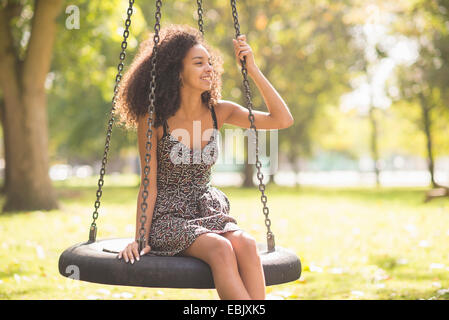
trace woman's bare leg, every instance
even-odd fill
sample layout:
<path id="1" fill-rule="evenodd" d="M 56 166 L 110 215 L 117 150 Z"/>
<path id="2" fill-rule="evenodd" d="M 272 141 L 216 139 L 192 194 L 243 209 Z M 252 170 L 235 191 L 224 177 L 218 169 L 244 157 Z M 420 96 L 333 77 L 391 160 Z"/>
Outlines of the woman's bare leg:
<path id="1" fill-rule="evenodd" d="M 251 298 L 255 300 L 264 300 L 266 291 L 263 268 L 259 254 L 258 254 L 256 241 L 248 234 L 240 230 L 238 231 L 233 231 L 222 234 L 222 235 L 231 242 L 236 256 L 237 257 L 238 269 L 242 280 Z"/>
<path id="2" fill-rule="evenodd" d="M 207 233 L 201 235 L 193 242 L 191 246 L 182 252 L 182 255 L 195 257 L 202 260 L 208 264 L 211 268 L 216 289 L 219 296 L 222 300 L 247 300 L 251 298 L 243 283 L 239 273 L 236 257 L 231 244 L 229 240 L 217 234 L 211 233 Z"/>

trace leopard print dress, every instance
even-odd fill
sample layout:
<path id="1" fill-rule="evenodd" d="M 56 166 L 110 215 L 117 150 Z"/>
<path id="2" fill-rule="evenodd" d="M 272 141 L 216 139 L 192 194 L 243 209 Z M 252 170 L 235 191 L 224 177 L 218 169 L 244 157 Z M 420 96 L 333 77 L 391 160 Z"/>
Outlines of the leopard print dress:
<path id="1" fill-rule="evenodd" d="M 200 150 L 192 150 L 176 139 L 170 132 L 166 120 L 163 125 L 164 134 L 157 144 L 157 185 L 158 191 L 153 213 L 152 221 L 149 236 L 150 253 L 154 255 L 173 256 L 180 253 L 191 245 L 199 235 L 206 233 L 224 233 L 230 231 L 240 230 L 235 219 L 229 215 L 230 205 L 228 198 L 223 192 L 210 184 L 211 172 L 211 167 L 215 164 L 218 157 L 218 149 L 217 136 L 218 132 L 216 116 L 213 106 L 210 109 L 214 125 L 213 132 L 207 144 Z"/>

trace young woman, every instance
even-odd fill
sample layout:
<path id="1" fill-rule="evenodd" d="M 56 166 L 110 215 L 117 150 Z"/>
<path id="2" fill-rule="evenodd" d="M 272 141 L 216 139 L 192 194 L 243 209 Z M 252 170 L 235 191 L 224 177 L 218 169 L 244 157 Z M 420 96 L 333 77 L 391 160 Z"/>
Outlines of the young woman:
<path id="1" fill-rule="evenodd" d="M 254 238 L 241 229 L 234 218 L 229 215 L 230 204 L 228 199 L 222 191 L 210 185 L 211 168 L 217 157 L 217 132 L 225 122 L 245 129 L 250 127 L 247 109 L 233 102 L 220 100 L 222 61 L 220 55 L 203 40 L 200 32 L 189 26 L 172 25 L 161 30 L 156 69 L 157 77 L 156 96 L 149 179 L 149 192 L 146 229 L 148 242 L 142 252 L 138 252 L 137 240 L 131 243 L 119 253 L 118 258 L 133 263 L 140 260 L 140 256 L 150 253 L 158 255 L 180 255 L 196 257 L 204 261 L 210 266 L 218 295 L 222 299 L 265 299 L 265 281 L 261 261 Z M 145 166 L 147 124 L 151 67 L 151 60 L 153 41 L 151 37 L 140 45 L 138 54 L 124 77 L 118 96 L 118 108 L 123 121 L 130 126 L 137 126 L 141 168 Z M 256 84 L 270 112 L 254 111 L 256 129 L 282 129 L 292 125 L 293 119 L 286 104 L 257 67 L 251 48 L 246 41 L 246 37 L 242 35 L 232 41 L 238 63 L 245 57 L 248 74 Z M 139 239 L 141 208 L 143 186 L 142 182 L 137 202 L 136 232 L 135 239 Z"/>

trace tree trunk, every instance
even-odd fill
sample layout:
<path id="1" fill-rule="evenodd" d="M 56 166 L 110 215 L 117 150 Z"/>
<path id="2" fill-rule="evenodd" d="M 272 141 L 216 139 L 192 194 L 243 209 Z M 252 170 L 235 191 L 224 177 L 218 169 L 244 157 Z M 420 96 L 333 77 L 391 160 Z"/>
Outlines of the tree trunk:
<path id="1" fill-rule="evenodd" d="M 299 171 L 300 169 L 298 165 L 297 164 L 297 158 L 296 154 L 292 151 L 291 150 L 288 154 L 288 159 L 292 169 L 294 177 L 294 187 L 296 188 L 300 187 L 300 182 L 299 184 L 297 178 L 300 171 Z"/>
<path id="2" fill-rule="evenodd" d="M 374 163 L 374 169 L 376 181 L 376 187 L 380 187 L 380 178 L 379 163 L 378 142 L 378 133 L 377 120 L 374 113 L 374 107 L 371 107 L 369 111 L 369 118 L 371 126 L 371 155 L 373 159 Z"/>
<path id="3" fill-rule="evenodd" d="M 435 198 L 444 197 L 448 197 L 449 195 L 449 188 L 445 187 L 440 187 L 438 188 L 429 190 L 426 193 L 424 201 L 426 203 Z"/>
<path id="4" fill-rule="evenodd" d="M 420 93 L 420 99 L 421 103 L 420 104 L 422 113 L 423 127 L 426 138 L 427 160 L 428 169 L 431 177 L 431 182 L 432 188 L 439 187 L 435 180 L 434 171 L 434 163 L 433 146 L 433 142 L 431 132 L 431 119 L 430 115 L 431 109 L 426 101 L 424 96 Z"/>
<path id="5" fill-rule="evenodd" d="M 0 49 L 0 85 L 3 91 L 5 107 L 4 118 L 5 159 L 7 168 L 7 178 L 6 199 L 3 211 L 42 210 L 50 210 L 58 207 L 55 193 L 48 174 L 49 164 L 48 153 L 47 104 L 44 84 L 50 65 L 56 30 L 55 20 L 62 6 L 62 0 L 36 0 L 35 4 L 30 37 L 25 59 L 20 61 L 15 50 L 10 28 L 7 7 L 0 9 L 0 37 L 2 45 Z"/>
<path id="6" fill-rule="evenodd" d="M 8 164 L 7 157 L 9 153 L 8 152 L 8 148 L 6 136 L 8 132 L 5 129 L 6 124 L 5 121 L 5 105 L 3 99 L 2 99 L 0 103 L 0 108 L 1 124 L 3 129 L 3 133 L 4 141 L 3 139 L 4 152 L 3 152 L 5 160 L 4 174 L 4 178 L 3 185 L 1 189 L 1 193 L 4 194 L 6 193 L 9 178 L 8 169 Z"/>

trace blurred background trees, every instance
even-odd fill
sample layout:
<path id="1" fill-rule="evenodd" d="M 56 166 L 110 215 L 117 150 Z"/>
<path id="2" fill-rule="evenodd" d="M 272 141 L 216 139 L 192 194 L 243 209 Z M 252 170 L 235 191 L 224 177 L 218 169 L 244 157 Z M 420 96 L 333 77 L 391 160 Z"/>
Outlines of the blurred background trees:
<path id="1" fill-rule="evenodd" d="M 287 184 L 309 183 L 302 173 L 340 171 L 345 179 L 355 172 L 360 174 L 359 181 L 374 185 L 387 185 L 396 171 L 412 170 L 428 172 L 428 186 L 438 187 L 448 182 L 449 131 L 447 124 L 449 117 L 448 69 L 449 65 L 449 0 L 417 1 L 297 1 L 272 1 L 252 0 L 238 2 L 240 28 L 254 50 L 257 64 L 286 101 L 295 119 L 294 126 L 279 132 L 279 173 L 286 172 L 289 178 Z M 6 50 L 0 51 L 3 76 L 0 93 L 5 173 L 18 164 L 10 155 L 19 153 L 10 148 L 14 145 L 23 145 L 23 149 L 48 154 L 50 165 L 67 164 L 74 166 L 87 165 L 94 169 L 89 174 L 97 175 L 104 142 L 128 2 L 119 0 L 97 1 L 78 0 L 73 3 L 64 2 L 57 18 L 51 64 L 40 82 L 46 92 L 46 101 L 41 108 L 48 116 L 48 147 L 33 149 L 21 135 L 9 135 L 8 124 L 20 129 L 20 124 L 6 122 L 7 99 L 11 77 L 7 75 Z M 222 97 L 244 105 L 242 78 L 233 54 L 232 40 L 235 36 L 229 2 L 213 0 L 203 2 L 206 40 L 221 51 L 225 62 Z M 7 40 L 5 30 L 12 35 L 17 59 L 26 59 L 33 37 L 33 22 L 36 18 L 36 1 L 26 0 L 18 1 L 0 0 L 0 11 L 3 16 L 14 13 L 14 17 L 2 20 L 3 27 L 0 40 L 3 48 Z M 114 130 L 108 172 L 138 172 L 136 133 L 117 126 Z M 154 3 L 150 1 L 135 1 L 125 67 L 130 64 L 140 42 L 147 38 L 154 25 Z M 170 22 L 197 26 L 196 1 L 163 2 L 162 27 Z M 243 164 L 228 168 L 217 166 L 217 172 L 228 170 L 241 172 L 242 179 L 237 182 L 249 187 L 253 182 L 254 167 Z M 31 170 L 31 175 L 20 183 L 43 187 L 46 177 Z M 252 82 L 254 108 L 266 111 L 263 99 Z M 79 12 L 79 28 L 70 27 L 74 14 L 69 5 L 75 5 Z M 6 195 L 11 180 L 4 173 Z M 282 183 L 281 175 L 271 177 L 271 182 Z M 446 171 L 446 178 L 437 175 L 439 168 Z M 235 152 L 239 158 L 246 151 L 243 147 Z M 34 50 L 45 50 L 44 42 Z M 55 5 L 59 1 L 39 1 Z M 43 121 L 38 127 L 47 126 Z M 225 125 L 222 130 L 233 127 Z"/>
<path id="2" fill-rule="evenodd" d="M 48 146 L 47 97 L 45 85 L 47 75 L 50 71 L 53 47 L 58 27 L 56 21 L 63 4 L 63 0 L 49 0 L 45 1 L 36 1 L 33 5 L 26 1 L 0 1 L 0 56 L 1 120 L 3 132 L 4 158 L 4 188 L 6 199 L 3 210 L 8 211 L 34 209 L 57 209 L 57 201 L 48 175 L 49 167 Z"/>

